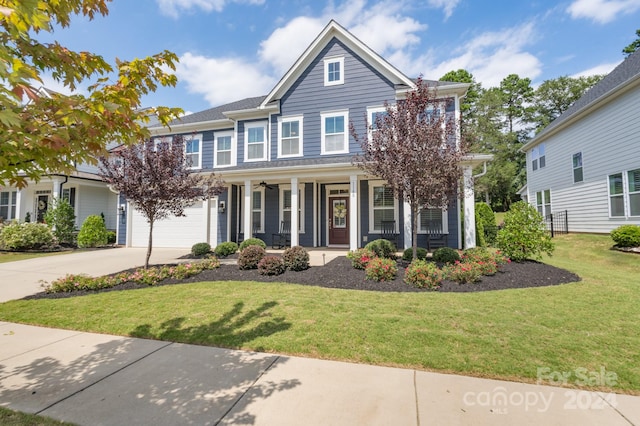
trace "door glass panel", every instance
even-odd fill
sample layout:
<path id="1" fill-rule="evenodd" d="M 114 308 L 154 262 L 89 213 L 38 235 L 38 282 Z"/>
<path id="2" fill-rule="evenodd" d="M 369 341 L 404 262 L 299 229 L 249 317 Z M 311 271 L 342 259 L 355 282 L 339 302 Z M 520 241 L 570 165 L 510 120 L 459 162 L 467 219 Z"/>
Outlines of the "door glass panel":
<path id="1" fill-rule="evenodd" d="M 346 228 L 347 220 L 347 211 L 346 200 L 333 200 L 333 228 Z"/>

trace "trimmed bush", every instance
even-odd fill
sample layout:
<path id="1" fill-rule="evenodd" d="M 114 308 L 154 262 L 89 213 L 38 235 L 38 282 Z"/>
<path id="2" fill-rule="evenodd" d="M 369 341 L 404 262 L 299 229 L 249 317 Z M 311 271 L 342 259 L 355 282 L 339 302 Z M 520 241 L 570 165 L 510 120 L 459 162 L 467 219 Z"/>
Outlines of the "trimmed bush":
<path id="1" fill-rule="evenodd" d="M 112 231 L 108 231 L 107 234 L 107 243 L 110 244 L 115 244 L 117 240 L 116 232 Z"/>
<path id="2" fill-rule="evenodd" d="M 438 263 L 451 264 L 455 263 L 456 261 L 460 261 L 460 256 L 457 250 L 453 249 L 449 247 L 442 247 L 435 250 L 433 254 L 433 260 Z"/>
<path id="3" fill-rule="evenodd" d="M 496 223 L 495 214 L 489 205 L 483 202 L 475 203 L 475 210 L 482 224 L 484 232 L 484 238 L 487 244 L 492 246 L 495 244 L 498 228 Z"/>
<path id="4" fill-rule="evenodd" d="M 219 244 L 214 250 L 215 255 L 221 257 L 226 257 L 236 253 L 238 250 L 238 245 L 234 242 L 228 241 L 230 242 L 224 242 Z"/>
<path id="5" fill-rule="evenodd" d="M 449 265 L 444 268 L 444 273 L 447 279 L 458 282 L 460 284 L 471 283 L 479 281 L 479 280 L 482 275 L 482 269 L 477 263 L 473 262 L 464 263 L 456 262 L 456 263 Z"/>
<path id="6" fill-rule="evenodd" d="M 365 273 L 366 279 L 376 281 L 391 281 L 395 279 L 397 272 L 397 266 L 395 261 L 391 259 L 377 257 L 369 261 L 365 269 Z"/>
<path id="7" fill-rule="evenodd" d="M 265 256 L 259 261 L 257 266 L 259 274 L 264 275 L 279 275 L 285 272 L 286 269 L 284 260 L 281 257 L 272 255 Z"/>
<path id="8" fill-rule="evenodd" d="M 616 246 L 621 248 L 634 247 L 640 247 L 640 226 L 634 225 L 622 225 L 611 232 L 611 236 L 614 241 Z"/>
<path id="9" fill-rule="evenodd" d="M 364 270 L 371 259 L 376 258 L 376 253 L 368 248 L 361 248 L 354 251 L 349 251 L 346 256 L 350 261 L 352 265 L 355 269 L 359 269 Z"/>
<path id="10" fill-rule="evenodd" d="M 296 246 L 285 249 L 283 255 L 283 259 L 285 267 L 290 270 L 295 271 L 300 271 L 305 270 L 309 268 L 309 263 L 310 257 L 307 251 L 303 247 L 299 246 Z"/>
<path id="11" fill-rule="evenodd" d="M 211 247 L 209 243 L 203 242 L 199 242 L 201 243 L 197 243 L 192 246 L 191 251 L 192 255 L 197 256 L 203 256 L 211 252 Z"/>
<path id="12" fill-rule="evenodd" d="M 412 248 L 408 248 L 404 250 L 402 258 L 404 261 L 411 262 L 413 259 L 413 250 Z M 417 247 L 416 252 L 417 259 L 423 260 L 427 258 L 428 251 L 424 248 L 421 247 Z"/>
<path id="13" fill-rule="evenodd" d="M 265 249 L 258 245 L 250 245 L 245 248 L 241 250 L 238 258 L 238 263 L 239 269 L 256 269 L 260 260 L 266 255 Z"/>
<path id="14" fill-rule="evenodd" d="M 87 248 L 104 246 L 107 244 L 108 238 L 107 231 L 104 220 L 99 215 L 92 215 L 87 217 L 82 225 L 77 238 L 79 248 Z"/>
<path id="15" fill-rule="evenodd" d="M 445 274 L 433 263 L 420 259 L 416 259 L 406 268 L 405 273 L 404 282 L 414 287 L 432 289 L 438 289 Z"/>
<path id="16" fill-rule="evenodd" d="M 239 249 L 241 251 L 250 246 L 258 246 L 264 249 L 266 249 L 266 243 L 260 239 L 258 238 L 250 238 L 246 240 L 245 240 L 240 244 Z"/>
<path id="17" fill-rule="evenodd" d="M 476 240 L 476 246 L 479 247 L 485 247 L 486 245 L 485 237 L 484 233 L 485 233 L 482 219 L 480 217 L 477 211 L 475 213 L 475 218 Z"/>
<path id="18" fill-rule="evenodd" d="M 365 248 L 373 251 L 377 255 L 375 256 L 391 259 L 395 259 L 396 248 L 394 244 L 387 240 L 383 239 L 378 239 L 368 243 Z"/>
<path id="19" fill-rule="evenodd" d="M 52 231 L 59 244 L 75 245 L 74 230 L 75 232 L 75 217 L 74 210 L 67 200 L 61 199 L 54 199 L 53 208 L 48 209 L 44 217 L 46 224 L 52 227 Z"/>
<path id="20" fill-rule="evenodd" d="M 494 275 L 498 270 L 498 263 L 494 255 L 488 250 L 482 247 L 478 247 L 474 248 L 468 249 L 462 253 L 461 260 L 462 263 L 473 263 L 477 264 L 482 275 Z"/>
<path id="21" fill-rule="evenodd" d="M 505 214 L 504 223 L 504 227 L 498 232 L 496 242 L 497 247 L 508 257 L 517 262 L 521 262 L 527 259 L 541 259 L 542 252 L 551 256 L 555 247 L 546 229 L 544 219 L 535 207 L 523 201 L 518 201 L 512 205 L 510 210 Z"/>
<path id="22" fill-rule="evenodd" d="M 0 230 L 0 248 L 7 250 L 13 250 L 17 251 L 42 249 L 52 245 L 54 241 L 54 236 L 50 227 L 45 224 L 37 223 L 24 223 L 12 222 L 2 226 Z"/>

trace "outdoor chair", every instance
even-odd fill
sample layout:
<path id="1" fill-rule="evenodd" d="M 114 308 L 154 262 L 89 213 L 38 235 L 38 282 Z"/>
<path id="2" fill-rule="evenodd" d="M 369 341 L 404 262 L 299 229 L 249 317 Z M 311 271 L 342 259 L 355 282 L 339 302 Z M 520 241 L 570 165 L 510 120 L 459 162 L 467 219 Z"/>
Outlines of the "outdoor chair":
<path id="1" fill-rule="evenodd" d="M 446 240 L 447 236 L 444 232 L 443 227 L 441 222 L 429 222 L 428 225 L 426 234 L 427 238 L 427 250 L 432 252 L 432 248 L 437 248 L 446 246 L 447 241 Z"/>
<path id="2" fill-rule="evenodd" d="M 280 232 L 272 234 L 272 249 L 281 249 L 290 245 L 291 243 L 291 223 L 288 221 L 282 221 L 280 227 Z"/>
<path id="3" fill-rule="evenodd" d="M 397 248 L 398 238 L 398 234 L 396 231 L 396 220 L 390 221 L 381 221 L 381 237 L 393 243 Z"/>

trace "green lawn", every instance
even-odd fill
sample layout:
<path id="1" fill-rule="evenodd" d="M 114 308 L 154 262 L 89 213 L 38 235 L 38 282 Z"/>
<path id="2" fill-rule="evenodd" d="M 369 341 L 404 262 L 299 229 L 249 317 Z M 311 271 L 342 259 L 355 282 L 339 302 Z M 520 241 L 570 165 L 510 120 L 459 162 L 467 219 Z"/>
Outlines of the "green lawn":
<path id="1" fill-rule="evenodd" d="M 72 426 L 75 424 L 59 421 L 46 417 L 23 413 L 14 411 L 1 407 L 0 408 L 0 424 L 4 426 L 51 426 L 55 425 Z"/>
<path id="2" fill-rule="evenodd" d="M 406 367 L 531 382 L 536 380 L 538 367 L 555 372 L 599 372 L 601 367 L 618 375 L 618 383 L 611 388 L 617 392 L 640 393 L 640 256 L 610 251 L 611 240 L 607 236 L 569 235 L 555 239 L 559 249 L 549 263 L 569 269 L 583 277 L 583 282 L 549 287 L 463 294 L 439 293 L 385 293 L 330 289 L 284 284 L 248 282 L 211 282 L 110 293 L 56 300 L 14 301 L 0 305 L 0 320 L 113 334 L 375 364 Z"/>
<path id="3" fill-rule="evenodd" d="M 41 252 L 37 253 L 25 252 L 16 252 L 0 251 L 0 263 L 10 262 L 35 258 L 56 255 L 69 253 L 73 252 L 68 250 L 67 251 L 51 252 Z"/>

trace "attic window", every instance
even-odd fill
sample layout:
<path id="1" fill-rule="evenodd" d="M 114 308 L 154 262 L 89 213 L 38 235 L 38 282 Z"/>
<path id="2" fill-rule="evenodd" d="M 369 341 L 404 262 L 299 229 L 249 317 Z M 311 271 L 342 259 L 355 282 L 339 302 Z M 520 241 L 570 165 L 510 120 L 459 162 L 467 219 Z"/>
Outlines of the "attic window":
<path id="1" fill-rule="evenodd" d="M 344 57 L 338 57 L 336 58 L 329 58 L 324 60 L 324 85 L 328 86 L 344 84 Z"/>

